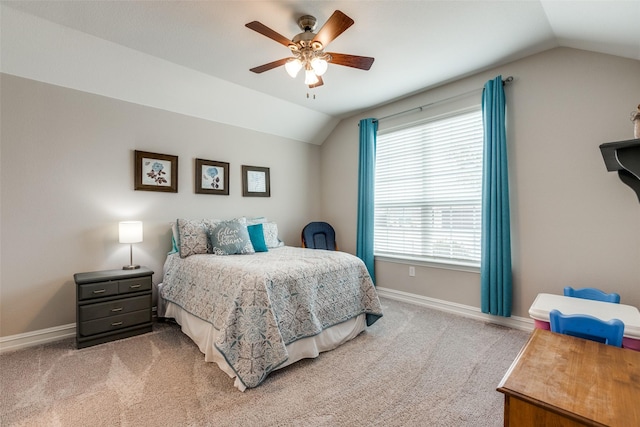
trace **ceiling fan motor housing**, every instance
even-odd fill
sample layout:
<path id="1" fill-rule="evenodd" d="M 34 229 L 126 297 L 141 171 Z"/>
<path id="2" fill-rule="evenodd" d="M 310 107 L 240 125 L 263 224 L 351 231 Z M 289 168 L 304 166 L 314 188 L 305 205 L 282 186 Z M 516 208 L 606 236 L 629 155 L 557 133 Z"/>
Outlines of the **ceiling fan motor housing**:
<path id="1" fill-rule="evenodd" d="M 305 31 L 307 32 L 300 33 L 293 37 L 292 41 L 292 45 L 288 46 L 293 50 L 297 50 L 297 48 L 301 48 L 310 47 L 316 50 L 321 50 L 323 47 L 320 42 L 313 42 L 314 37 L 315 39 L 316 34 L 310 31 Z M 295 47 L 292 46 L 295 45 Z"/>
<path id="2" fill-rule="evenodd" d="M 294 36 L 292 40 L 293 44 L 288 47 L 293 51 L 297 51 L 300 49 L 311 48 L 316 51 L 322 50 L 324 46 L 319 41 L 313 42 L 313 41 L 317 34 L 313 32 L 316 28 L 317 22 L 316 18 L 310 15 L 305 15 L 299 18 L 298 23 L 299 27 L 304 31 Z"/>
<path id="3" fill-rule="evenodd" d="M 305 16 L 301 16 L 298 20 L 298 24 L 301 29 L 306 32 L 309 31 L 314 31 L 317 25 L 317 21 L 315 17 L 310 15 L 303 15 Z"/>

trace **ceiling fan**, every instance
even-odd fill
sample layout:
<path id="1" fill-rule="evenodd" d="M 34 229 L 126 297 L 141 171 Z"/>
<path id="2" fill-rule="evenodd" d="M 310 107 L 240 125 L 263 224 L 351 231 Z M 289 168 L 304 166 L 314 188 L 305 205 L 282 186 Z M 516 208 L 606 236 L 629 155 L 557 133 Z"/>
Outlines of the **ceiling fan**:
<path id="1" fill-rule="evenodd" d="M 305 15 L 299 18 L 297 23 L 303 31 L 295 36 L 290 40 L 256 20 L 245 25 L 247 27 L 289 48 L 293 56 L 275 61 L 249 69 L 255 73 L 261 73 L 284 65 L 286 70 L 291 77 L 295 77 L 302 68 L 305 72 L 305 83 L 311 88 L 323 85 L 322 75 L 326 72 L 329 63 L 365 70 L 369 70 L 375 58 L 324 51 L 327 45 L 355 23 L 352 19 L 339 10 L 336 10 L 318 32 L 314 33 L 317 23 L 316 17 Z"/>

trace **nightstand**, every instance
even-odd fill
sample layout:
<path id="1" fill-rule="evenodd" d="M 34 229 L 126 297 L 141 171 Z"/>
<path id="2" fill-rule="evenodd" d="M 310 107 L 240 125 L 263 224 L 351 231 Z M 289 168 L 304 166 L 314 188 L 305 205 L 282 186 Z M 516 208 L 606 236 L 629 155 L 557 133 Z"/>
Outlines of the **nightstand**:
<path id="1" fill-rule="evenodd" d="M 109 270 L 74 274 L 74 279 L 77 287 L 76 328 L 76 336 L 77 348 L 82 348 L 140 334 L 152 331 L 152 279 L 153 271 L 144 267 L 133 270 Z"/>

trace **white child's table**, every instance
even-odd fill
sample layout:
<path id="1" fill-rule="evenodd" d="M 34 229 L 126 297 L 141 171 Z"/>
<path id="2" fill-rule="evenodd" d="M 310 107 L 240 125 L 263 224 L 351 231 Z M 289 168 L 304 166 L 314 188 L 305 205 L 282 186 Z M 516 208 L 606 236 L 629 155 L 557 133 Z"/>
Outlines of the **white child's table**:
<path id="1" fill-rule="evenodd" d="M 556 309 L 565 314 L 587 314 L 605 321 L 612 319 L 619 319 L 625 324 L 623 342 L 623 347 L 635 350 L 640 352 L 640 311 L 634 306 L 592 300 L 545 293 L 540 293 L 535 299 L 529 310 L 530 317 L 534 319 L 535 328 L 550 330 L 549 313 L 552 309 Z"/>

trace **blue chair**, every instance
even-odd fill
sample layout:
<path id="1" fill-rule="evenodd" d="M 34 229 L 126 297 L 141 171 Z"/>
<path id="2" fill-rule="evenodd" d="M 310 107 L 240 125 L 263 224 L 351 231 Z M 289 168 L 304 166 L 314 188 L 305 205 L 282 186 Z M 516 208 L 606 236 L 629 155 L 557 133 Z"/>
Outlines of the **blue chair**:
<path id="1" fill-rule="evenodd" d="M 595 288 L 589 288 L 575 289 L 571 287 L 564 287 L 564 296 L 581 298 L 586 299 L 608 302 L 613 303 L 620 303 L 620 295 L 616 293 L 605 293 L 605 292 Z"/>
<path id="2" fill-rule="evenodd" d="M 311 222 L 304 227 L 302 231 L 302 247 L 314 249 L 321 249 L 334 251 L 338 250 L 337 247 L 334 228 L 331 225 L 325 222 Z"/>
<path id="3" fill-rule="evenodd" d="M 595 341 L 620 348 L 622 345 L 624 330 L 624 323 L 618 319 L 612 319 L 608 321 L 604 321 L 592 316 L 580 314 L 566 315 L 555 309 L 550 311 L 550 328 L 552 332 L 563 334 Z"/>

